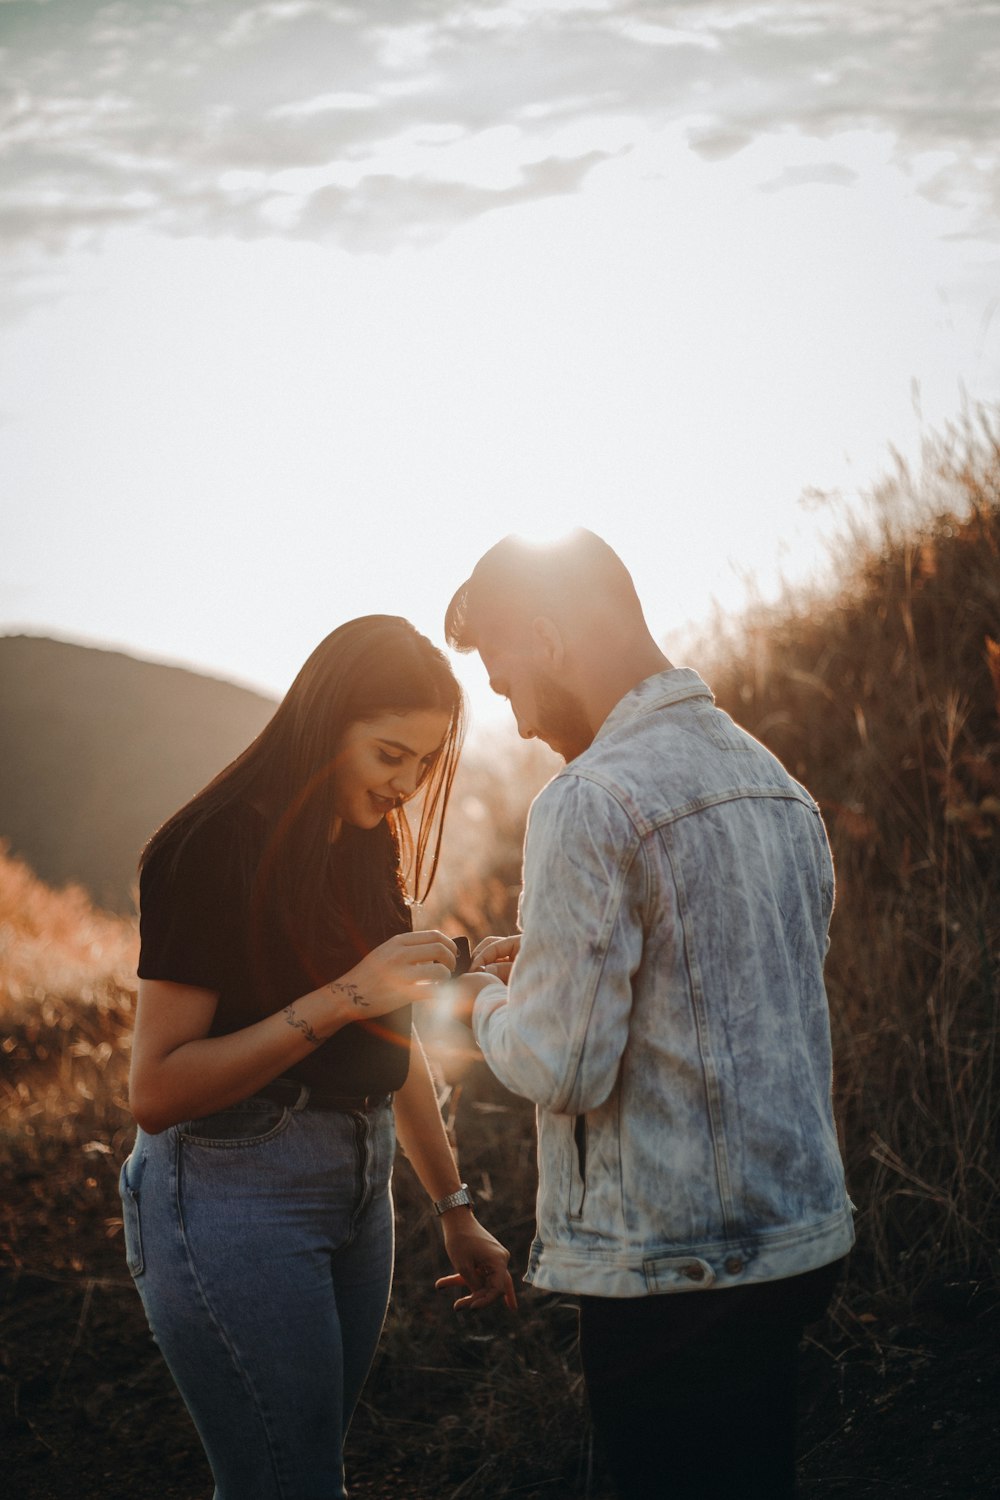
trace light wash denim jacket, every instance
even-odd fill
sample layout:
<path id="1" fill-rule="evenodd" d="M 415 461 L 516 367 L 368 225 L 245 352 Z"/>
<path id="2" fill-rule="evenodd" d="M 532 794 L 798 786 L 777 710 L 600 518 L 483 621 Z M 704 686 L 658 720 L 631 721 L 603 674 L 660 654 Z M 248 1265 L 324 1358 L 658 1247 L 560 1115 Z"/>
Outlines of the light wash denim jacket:
<path id="1" fill-rule="evenodd" d="M 474 1006 L 474 1032 L 489 1065 L 505 1085 L 538 1105 L 538 1223 L 525 1280 L 542 1289 L 612 1297 L 698 1290 L 782 1278 L 815 1268 L 844 1256 L 855 1237 L 831 1106 L 831 1045 L 823 971 L 834 892 L 833 863 L 818 806 L 770 753 L 715 706 L 710 690 L 692 669 L 672 669 L 646 680 L 617 703 L 590 747 L 547 784 L 532 804 L 526 836 L 520 922 L 524 938 L 508 984 L 486 986 Z"/>

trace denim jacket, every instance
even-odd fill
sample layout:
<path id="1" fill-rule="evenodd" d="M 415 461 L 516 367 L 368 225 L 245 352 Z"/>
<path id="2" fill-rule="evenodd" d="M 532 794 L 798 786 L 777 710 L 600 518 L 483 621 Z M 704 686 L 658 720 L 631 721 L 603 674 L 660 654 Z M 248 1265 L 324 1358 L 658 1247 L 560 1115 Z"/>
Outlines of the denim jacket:
<path id="1" fill-rule="evenodd" d="M 831 1045 L 823 971 L 834 892 L 832 859 L 818 806 L 770 753 L 715 706 L 710 691 L 694 670 L 672 669 L 644 681 L 615 706 L 590 747 L 543 788 L 531 807 L 526 837 L 520 919 L 522 945 L 508 983 L 484 987 L 474 1007 L 474 1033 L 490 1067 L 506 1086 L 537 1104 L 539 1176 L 537 1225 L 525 1280 L 542 1289 L 612 1297 L 698 1290 L 782 1278 L 816 1268 L 844 1255 L 855 1237 L 831 1105 Z"/>

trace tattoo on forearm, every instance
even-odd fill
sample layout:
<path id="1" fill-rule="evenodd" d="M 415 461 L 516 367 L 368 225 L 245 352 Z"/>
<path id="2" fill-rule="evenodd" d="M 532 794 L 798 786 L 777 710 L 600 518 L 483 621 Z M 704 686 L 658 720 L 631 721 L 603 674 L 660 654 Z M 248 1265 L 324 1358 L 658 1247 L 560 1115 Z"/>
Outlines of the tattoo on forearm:
<path id="1" fill-rule="evenodd" d="M 296 1015 L 293 1006 L 289 1005 L 284 1009 L 283 1014 L 288 1025 L 301 1031 L 309 1043 L 314 1046 L 320 1046 L 324 1039 L 317 1035 L 307 1020 Z"/>
<path id="2" fill-rule="evenodd" d="M 352 982 L 329 981 L 327 986 L 335 996 L 338 991 L 345 995 L 356 1008 L 368 1008 L 370 1004 L 356 984 Z"/>

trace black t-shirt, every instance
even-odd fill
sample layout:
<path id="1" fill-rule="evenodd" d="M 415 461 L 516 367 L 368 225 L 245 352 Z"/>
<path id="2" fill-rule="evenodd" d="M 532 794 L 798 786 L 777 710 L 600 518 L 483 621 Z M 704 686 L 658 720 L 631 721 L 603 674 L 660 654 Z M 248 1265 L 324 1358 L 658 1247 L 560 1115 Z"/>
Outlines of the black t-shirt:
<path id="1" fill-rule="evenodd" d="M 235 804 L 210 817 L 187 838 L 178 854 L 176 840 L 165 839 L 147 859 L 140 876 L 140 978 L 172 981 L 217 991 L 219 999 L 209 1034 L 225 1036 L 270 1014 L 318 987 L 315 977 L 267 912 L 251 914 L 252 881 L 242 872 L 255 869 L 265 851 L 267 828 L 263 817 L 248 804 Z M 412 1012 L 407 1007 L 369 1021 L 358 1021 L 343 1028 L 286 1072 L 303 1082 L 348 1095 L 375 1094 L 399 1089 L 407 1077 Z M 353 967 L 359 958 L 346 944 L 326 977 L 333 980 Z M 262 996 L 259 956 L 266 953 L 267 993 Z M 396 931 L 408 925 L 402 914 Z"/>

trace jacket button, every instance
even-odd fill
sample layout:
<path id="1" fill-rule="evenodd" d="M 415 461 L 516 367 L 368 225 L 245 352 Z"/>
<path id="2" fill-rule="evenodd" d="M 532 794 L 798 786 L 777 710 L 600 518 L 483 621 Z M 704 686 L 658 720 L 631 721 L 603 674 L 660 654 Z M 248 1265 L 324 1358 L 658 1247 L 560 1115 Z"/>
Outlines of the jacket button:
<path id="1" fill-rule="evenodd" d="M 738 1256 L 732 1256 L 727 1258 L 724 1264 L 726 1272 L 734 1276 L 740 1274 L 744 1267 L 744 1261 Z"/>
<path id="2" fill-rule="evenodd" d="M 704 1280 L 705 1274 L 704 1268 L 696 1262 L 683 1266 L 683 1274 L 689 1279 L 696 1282 Z"/>

